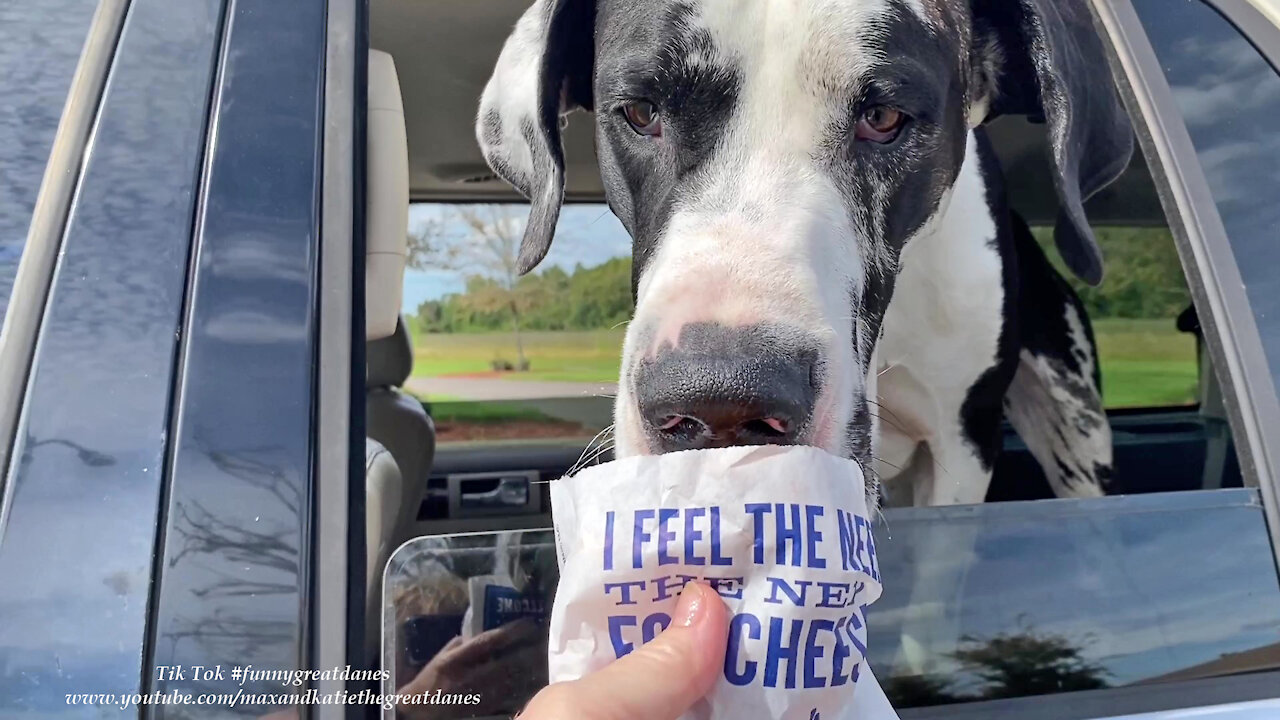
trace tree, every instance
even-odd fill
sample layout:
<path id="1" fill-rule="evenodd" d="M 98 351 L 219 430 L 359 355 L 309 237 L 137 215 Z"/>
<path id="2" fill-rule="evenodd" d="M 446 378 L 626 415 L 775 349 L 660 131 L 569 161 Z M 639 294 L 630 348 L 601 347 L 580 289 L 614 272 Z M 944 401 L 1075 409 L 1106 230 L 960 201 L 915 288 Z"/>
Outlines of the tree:
<path id="1" fill-rule="evenodd" d="M 529 365 L 525 353 L 521 334 L 523 317 L 546 295 L 536 278 L 521 278 L 517 260 L 528 212 L 522 207 L 489 205 L 452 207 L 444 216 L 428 219 L 409 238 L 409 265 L 417 269 L 441 269 L 457 271 L 467 276 L 467 291 L 459 298 L 472 313 L 506 315 L 511 319 L 517 356 L 517 370 L 527 370 Z"/>
<path id="2" fill-rule="evenodd" d="M 947 705 L 976 699 L 955 691 L 950 678 L 939 675 L 895 675 L 886 678 L 883 684 L 883 690 L 893 706 L 899 708 L 911 708 Z"/>
<path id="3" fill-rule="evenodd" d="M 969 636 L 963 638 L 964 645 L 952 654 L 954 658 L 986 683 L 981 696 L 989 699 L 1018 697 L 1103 688 L 1107 687 L 1107 670 L 1102 666 L 1085 660 L 1082 649 L 1065 636 L 1048 633 L 1038 633 L 1032 626 L 1024 626 L 1017 632 L 1000 634 L 981 641 Z"/>

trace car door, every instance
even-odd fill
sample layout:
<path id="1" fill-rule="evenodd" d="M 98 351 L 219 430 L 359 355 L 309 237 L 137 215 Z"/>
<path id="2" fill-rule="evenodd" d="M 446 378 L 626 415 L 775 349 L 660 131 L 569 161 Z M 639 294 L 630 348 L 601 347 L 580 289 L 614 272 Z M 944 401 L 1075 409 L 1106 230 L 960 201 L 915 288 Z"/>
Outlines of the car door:
<path id="1" fill-rule="evenodd" d="M 362 25 L 357 2 L 262 3 L 237 0 L 59 0 L 0 7 L 0 175 L 16 189 L 0 193 L 0 278 L 9 315 L 0 340 L 0 432 L 6 451 L 0 499 L 0 716 L 209 717 L 224 715 L 237 692 L 268 692 L 239 705 L 260 714 L 303 705 L 302 691 L 343 688 L 346 680 L 310 678 L 289 686 L 271 676 L 349 663 L 347 629 L 362 628 L 363 583 L 354 583 L 360 601 L 348 604 L 347 530 L 359 558 L 361 525 L 347 526 L 348 499 L 362 510 L 361 458 L 348 456 L 364 371 L 350 341 L 362 328 L 357 299 L 360 271 L 356 170 Z M 251 664 L 266 672 L 254 680 L 233 670 Z M 161 695 L 187 701 L 158 705 L 143 699 Z M 332 545 L 319 567 L 316 542 Z"/>
<path id="2" fill-rule="evenodd" d="M 1187 222 L 1179 239 L 1190 276 L 1196 277 L 1197 305 L 1213 308 L 1217 335 L 1209 341 L 1221 360 L 1220 377 L 1235 390 L 1229 403 L 1235 426 L 1249 435 L 1251 475 L 1273 539 L 1280 524 L 1275 456 L 1275 304 L 1280 297 L 1274 279 L 1280 256 L 1274 241 L 1279 215 L 1270 199 L 1279 188 L 1274 170 L 1280 151 L 1275 142 L 1280 101 L 1280 29 L 1280 7 L 1271 1 L 1214 0 L 1167 3 L 1146 0 L 1107 0 L 1097 3 L 1102 26 L 1110 37 L 1129 83 L 1131 111 L 1144 117 L 1149 131 L 1138 133 L 1148 157 L 1159 157 L 1165 171 L 1164 202 L 1172 215 L 1174 206 Z M 1244 656 L 1223 655 L 1218 662 L 1218 687 L 1206 686 L 1168 704 L 1183 708 L 1133 717 L 1163 720 L 1193 716 L 1242 720 L 1280 714 L 1280 682 L 1273 671 L 1257 673 L 1270 686 L 1254 686 L 1248 676 L 1230 675 L 1251 668 Z M 1275 667 L 1264 660 L 1251 666 L 1255 671 Z M 1163 688 L 1171 697 L 1180 694 L 1176 684 Z M 1272 699 L 1231 703 L 1256 697 Z M 1261 660 L 1266 649 L 1254 653 Z"/>
<path id="3" fill-rule="evenodd" d="M 13 281 L 3 342 L 5 476 L 0 527 L 0 642 L 6 656 L 0 675 L 0 706 L 7 717 L 65 712 L 77 693 L 140 693 L 149 679 L 144 671 L 156 536 L 161 514 L 175 357 L 183 324 L 183 302 L 211 88 L 218 55 L 222 8 L 217 0 L 7 4 L 1 33 L 5 47 L 33 50 L 27 57 L 6 56 L 4 104 L 27 102 L 23 79 L 34 67 L 63 77 L 32 77 L 46 103 L 16 137 L 6 131 L 4 167 L 13 169 L 11 141 L 21 143 L 20 172 L 28 162 L 41 186 L 23 188 L 30 214 L 16 213 L 4 200 L 5 230 L 23 237 L 21 265 L 6 264 L 6 278 Z M 103 706 L 104 717 L 137 712 Z M 22 137 L 34 128 L 42 137 Z"/>

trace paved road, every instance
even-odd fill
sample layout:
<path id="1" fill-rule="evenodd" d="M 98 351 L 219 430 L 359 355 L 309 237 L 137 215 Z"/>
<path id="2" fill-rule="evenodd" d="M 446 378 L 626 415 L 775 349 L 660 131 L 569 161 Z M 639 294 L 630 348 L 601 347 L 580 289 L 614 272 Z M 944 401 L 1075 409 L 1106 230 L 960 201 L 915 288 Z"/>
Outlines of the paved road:
<path id="1" fill-rule="evenodd" d="M 464 378 L 412 377 L 406 383 L 405 388 L 419 395 L 440 395 L 463 400 L 527 400 L 553 398 L 584 398 L 616 395 L 617 383 L 534 381 L 509 380 L 497 378 Z"/>

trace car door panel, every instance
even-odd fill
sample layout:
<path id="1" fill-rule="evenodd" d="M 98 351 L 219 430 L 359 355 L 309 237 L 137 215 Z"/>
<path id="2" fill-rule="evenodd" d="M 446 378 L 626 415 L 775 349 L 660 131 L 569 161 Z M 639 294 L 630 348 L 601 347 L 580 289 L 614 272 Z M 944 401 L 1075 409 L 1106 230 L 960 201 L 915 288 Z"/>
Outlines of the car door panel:
<path id="1" fill-rule="evenodd" d="M 144 674 L 144 643 L 162 489 L 175 349 L 182 330 L 182 305 L 208 103 L 221 20 L 221 0 L 134 0 L 120 36 L 72 210 L 66 221 L 62 249 L 34 357 L 0 521 L 0 639 L 8 657 L 0 666 L 0 713 L 8 718 L 66 712 L 66 693 L 139 692 Z M 103 706 L 98 717 L 129 716 L 137 710 Z"/>

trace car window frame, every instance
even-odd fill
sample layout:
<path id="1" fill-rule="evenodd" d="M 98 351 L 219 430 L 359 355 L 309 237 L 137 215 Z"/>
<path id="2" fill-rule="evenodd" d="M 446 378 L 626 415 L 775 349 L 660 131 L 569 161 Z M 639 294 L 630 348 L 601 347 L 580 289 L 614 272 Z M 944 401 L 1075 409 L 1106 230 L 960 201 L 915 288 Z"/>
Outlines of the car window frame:
<path id="1" fill-rule="evenodd" d="M 1138 140 L 1151 166 L 1153 177 L 1181 256 L 1187 281 L 1203 328 L 1206 346 L 1221 384 L 1246 486 L 1259 487 L 1274 546 L 1280 535 L 1280 437 L 1267 429 L 1280 427 L 1280 406 L 1259 332 L 1229 240 L 1178 105 L 1131 0 L 1090 0 L 1113 67 L 1113 75 L 1133 119 Z M 1225 12 L 1223 0 L 1199 0 L 1218 12 L 1242 34 L 1239 12 L 1254 11 L 1256 20 L 1271 24 L 1243 0 Z M 1280 572 L 1280 556 L 1275 561 Z"/>
<path id="2" fill-rule="evenodd" d="M 1179 109 L 1143 27 L 1130 0 L 1089 0 L 1108 56 L 1114 78 L 1129 112 L 1182 260 L 1185 275 L 1205 333 L 1206 347 L 1220 377 L 1229 421 L 1236 439 L 1246 485 L 1257 488 L 1262 498 L 1276 565 L 1280 572 L 1280 486 L 1274 470 L 1280 454 L 1280 439 L 1264 430 L 1280 423 L 1280 409 L 1262 343 L 1226 233 Z M 1169 711 L 1277 698 L 1280 670 L 1261 673 L 973 703 L 899 710 L 902 720 L 1033 718 L 1037 720 L 1099 720 L 1127 714 Z M 1261 51 L 1256 41 L 1242 29 L 1240 13 L 1252 11 L 1251 17 L 1277 29 L 1245 0 L 1198 0 L 1218 11 Z M 1275 70 L 1274 58 L 1263 53 Z"/>
<path id="3" fill-rule="evenodd" d="M 165 495 L 161 505 L 144 667 L 228 664 L 215 644 L 201 646 L 183 628 L 213 628 L 239 621 L 256 628 L 254 652 L 267 653 L 274 670 L 314 670 L 315 547 L 315 486 L 318 440 L 319 307 L 327 36 L 327 6 L 310 4 L 304 7 L 216 0 L 222 4 L 221 36 L 212 93 L 186 289 L 184 321 L 170 411 Z M 225 581 L 226 554 L 217 558 L 218 544 L 187 553 L 183 538 L 186 510 L 210 498 L 235 499 L 203 510 L 209 533 L 239 538 L 246 527 L 273 534 L 264 554 L 244 560 L 235 581 L 261 584 L 269 589 L 242 595 L 192 592 Z M 189 678 L 149 674 L 142 693 L 180 691 Z M 237 692 L 236 679 L 203 677 L 205 692 Z M 245 422 L 245 407 L 259 409 L 262 415 Z M 266 417 L 270 431 L 251 435 Z M 254 547 L 249 542 L 232 540 L 225 547 Z M 245 262 L 263 256 L 271 262 Z M 279 498 L 266 507 L 262 498 Z"/>
<path id="4" fill-rule="evenodd" d="M 366 555 L 364 438 L 365 354 L 365 169 L 368 43 L 368 0 L 327 0 L 321 183 L 322 210 L 320 220 L 316 438 L 314 472 L 313 534 L 310 644 L 315 667 L 363 666 L 365 662 Z M 353 710 L 322 704 L 307 709 L 310 717 L 328 720 L 352 716 Z M 322 693 L 359 692 L 358 681 L 319 680 L 317 690 Z"/>

